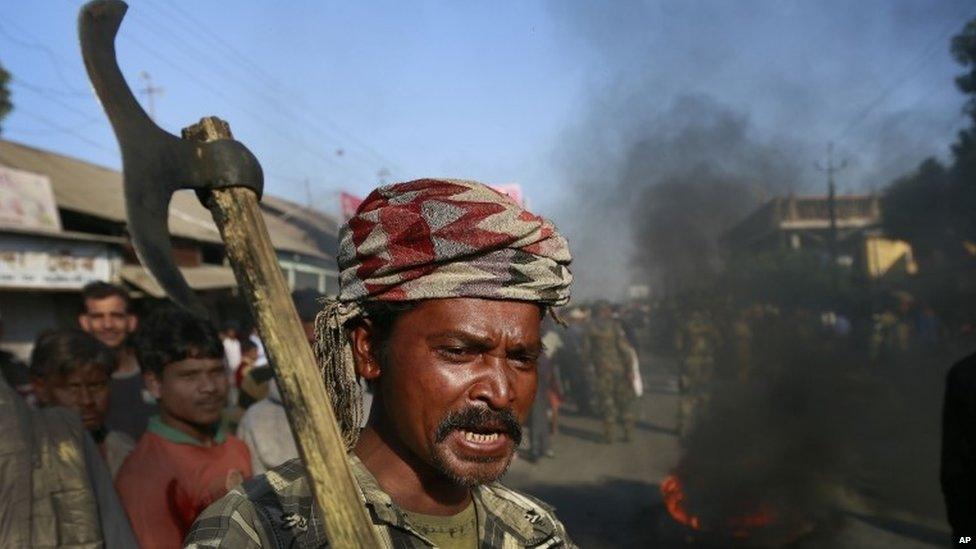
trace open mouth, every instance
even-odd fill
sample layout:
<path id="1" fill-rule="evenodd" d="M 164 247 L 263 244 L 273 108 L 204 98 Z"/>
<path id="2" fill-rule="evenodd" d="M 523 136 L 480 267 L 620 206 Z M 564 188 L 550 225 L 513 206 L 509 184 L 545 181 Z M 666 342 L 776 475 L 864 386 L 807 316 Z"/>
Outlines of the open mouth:
<path id="1" fill-rule="evenodd" d="M 460 411 L 451 413 L 441 421 L 436 430 L 435 441 L 441 442 L 453 435 L 457 436 L 459 441 L 473 447 L 483 449 L 487 446 L 506 444 L 510 440 L 517 445 L 521 440 L 521 427 L 514 413 L 510 409 L 494 410 L 476 407 L 471 407 Z"/>
<path id="2" fill-rule="evenodd" d="M 449 438 L 459 457 L 463 459 L 473 459 L 477 461 L 497 459 L 508 454 L 511 450 L 511 436 L 503 430 L 490 430 L 484 429 L 472 430 L 461 428 L 453 431 Z"/>
<path id="3" fill-rule="evenodd" d="M 470 431 L 462 430 L 461 433 L 465 440 L 469 442 L 482 443 L 489 443 L 497 441 L 504 434 L 499 432 L 485 433 L 479 433 Z"/>

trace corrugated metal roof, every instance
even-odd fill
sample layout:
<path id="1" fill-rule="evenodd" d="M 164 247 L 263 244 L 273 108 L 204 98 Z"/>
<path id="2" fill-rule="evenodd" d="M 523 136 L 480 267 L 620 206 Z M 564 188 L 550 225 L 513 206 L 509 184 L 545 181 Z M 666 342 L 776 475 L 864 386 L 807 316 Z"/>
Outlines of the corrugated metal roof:
<path id="1" fill-rule="evenodd" d="M 336 219 L 318 210 L 301 205 L 279 197 L 271 196 L 265 196 L 262 200 L 262 206 L 266 208 L 275 210 L 281 213 L 285 220 L 292 219 L 300 220 L 314 226 L 319 230 L 333 236 L 337 236 L 339 225 Z"/>
<path id="2" fill-rule="evenodd" d="M 190 287 L 200 291 L 230 288 L 238 286 L 231 267 L 212 265 L 203 265 L 192 267 L 179 267 Z M 162 298 L 166 297 L 166 293 L 159 285 L 151 274 L 140 265 L 123 265 L 120 273 L 123 280 L 139 288 L 153 297 Z"/>
<path id="3" fill-rule="evenodd" d="M 124 224 L 126 222 L 122 176 L 120 172 L 81 160 L 5 140 L 0 140 L 0 164 L 14 168 L 44 174 L 50 178 L 57 204 L 61 208 Z M 201 205 L 192 191 L 180 191 L 173 196 L 170 208 L 169 229 L 173 236 L 205 242 L 221 243 L 219 233 L 208 210 Z M 264 215 L 274 247 L 279 250 L 288 251 L 330 260 L 329 255 L 318 247 L 313 239 L 300 228 L 274 215 Z"/>
<path id="4" fill-rule="evenodd" d="M 101 242 L 121 245 L 127 243 L 128 239 L 124 237 L 104 235 L 72 231 L 58 231 L 28 228 L 10 227 L 3 227 L 0 231 L 7 234 L 13 234 L 45 237 L 68 240 L 91 242 Z"/>

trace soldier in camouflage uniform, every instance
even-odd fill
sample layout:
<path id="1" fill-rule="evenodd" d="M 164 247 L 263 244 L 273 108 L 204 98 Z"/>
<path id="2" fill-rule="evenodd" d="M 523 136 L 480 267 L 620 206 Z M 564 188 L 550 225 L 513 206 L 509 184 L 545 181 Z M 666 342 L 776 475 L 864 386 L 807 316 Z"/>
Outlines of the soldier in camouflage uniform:
<path id="1" fill-rule="evenodd" d="M 609 443 L 614 441 L 617 426 L 622 427 L 623 441 L 630 441 L 634 422 L 632 405 L 635 395 L 632 380 L 630 376 L 630 347 L 623 330 L 618 321 L 613 318 L 612 309 L 607 304 L 601 304 L 596 308 L 595 317 L 587 328 L 582 341 L 582 351 L 586 361 L 592 365 L 595 371 L 597 384 L 596 388 L 599 410 L 603 418 L 605 440 Z"/>
<path id="2" fill-rule="evenodd" d="M 718 335 L 713 323 L 705 311 L 696 311 L 691 313 L 679 332 L 676 346 L 681 356 L 681 372 L 679 380 L 680 402 L 677 429 L 680 436 L 685 438 L 707 405 L 709 386 L 713 382 L 715 366 L 715 353 L 718 347 Z"/>
<path id="3" fill-rule="evenodd" d="M 305 549 L 330 547 L 302 465 L 298 460 L 292 460 L 234 489 L 212 506 L 197 520 L 185 544 L 189 548 L 265 549 Z M 479 548 L 540 547 L 573 547 L 562 524 L 556 519 L 552 508 L 539 500 L 507 488 L 498 482 L 474 488 L 470 528 Z M 396 504 L 360 460 L 352 454 L 350 465 L 355 476 L 382 548 L 425 549 L 438 546 L 432 533 L 423 521 Z"/>

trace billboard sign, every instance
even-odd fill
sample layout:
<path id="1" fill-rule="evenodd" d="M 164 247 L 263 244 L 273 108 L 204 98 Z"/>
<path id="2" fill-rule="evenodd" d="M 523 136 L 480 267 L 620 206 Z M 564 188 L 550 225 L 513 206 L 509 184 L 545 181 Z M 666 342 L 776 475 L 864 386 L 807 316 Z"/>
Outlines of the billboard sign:
<path id="1" fill-rule="evenodd" d="M 59 214 L 49 178 L 43 175 L 0 166 L 0 227 L 58 232 L 62 229 Z"/>

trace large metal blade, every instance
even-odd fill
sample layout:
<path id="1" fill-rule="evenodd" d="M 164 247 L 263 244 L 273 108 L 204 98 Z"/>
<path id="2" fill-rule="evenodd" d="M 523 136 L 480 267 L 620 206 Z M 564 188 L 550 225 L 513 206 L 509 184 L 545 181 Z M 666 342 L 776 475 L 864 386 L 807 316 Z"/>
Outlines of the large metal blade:
<path id="1" fill-rule="evenodd" d="M 248 186 L 260 195 L 263 179 L 261 169 L 255 157 L 240 143 L 230 140 L 201 143 L 181 139 L 167 132 L 154 123 L 141 107 L 124 79 L 117 63 L 115 48 L 115 38 L 128 7 L 122 0 L 94 0 L 83 7 L 79 16 L 79 33 L 82 53 L 86 68 L 97 95 L 111 123 L 121 150 L 124 174 L 124 190 L 129 234 L 139 259 L 173 301 L 202 316 L 208 314 L 175 264 L 168 224 L 168 210 L 172 194 L 181 188 L 193 188 L 199 191 L 223 185 Z"/>

